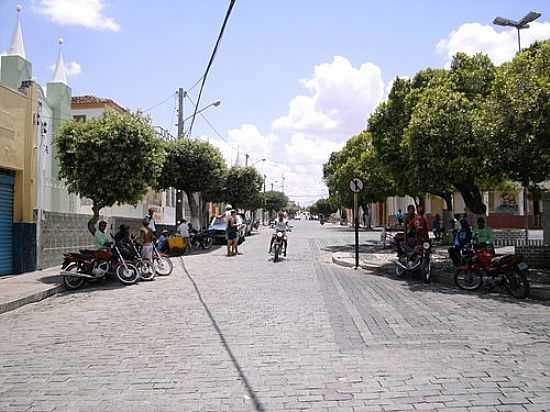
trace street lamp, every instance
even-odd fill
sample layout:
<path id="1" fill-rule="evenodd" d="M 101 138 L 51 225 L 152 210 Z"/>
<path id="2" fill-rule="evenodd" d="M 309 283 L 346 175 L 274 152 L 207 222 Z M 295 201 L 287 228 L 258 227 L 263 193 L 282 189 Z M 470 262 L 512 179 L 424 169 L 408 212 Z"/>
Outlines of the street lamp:
<path id="1" fill-rule="evenodd" d="M 256 161 L 253 163 L 252 162 L 252 166 L 253 166 L 260 162 L 264 162 L 268 160 L 265 158 L 261 158 L 263 159 L 260 159 Z"/>
<path id="2" fill-rule="evenodd" d="M 513 27 L 517 29 L 518 37 L 518 48 L 521 52 L 521 47 L 520 30 L 529 28 L 529 24 L 539 18 L 543 14 L 535 11 L 530 11 L 527 15 L 522 18 L 519 22 L 509 19 L 501 17 L 496 17 L 493 22 L 493 24 L 506 27 Z"/>
<path id="3" fill-rule="evenodd" d="M 218 100 L 211 103 L 199 110 L 198 110 L 196 114 L 199 114 L 211 107 L 217 107 L 221 105 L 221 100 Z M 194 115 L 191 115 L 181 121 L 184 122 L 194 117 Z"/>

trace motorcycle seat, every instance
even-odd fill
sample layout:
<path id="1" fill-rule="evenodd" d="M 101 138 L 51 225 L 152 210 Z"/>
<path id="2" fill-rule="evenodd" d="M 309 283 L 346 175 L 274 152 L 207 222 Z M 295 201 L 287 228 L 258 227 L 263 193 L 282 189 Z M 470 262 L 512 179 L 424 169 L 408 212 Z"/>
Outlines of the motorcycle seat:
<path id="1" fill-rule="evenodd" d="M 82 255 L 86 255 L 87 256 L 91 255 L 95 255 L 97 251 L 95 250 L 85 249 L 81 249 L 79 250 Z"/>
<path id="2" fill-rule="evenodd" d="M 512 255 L 502 255 L 504 256 L 499 256 L 492 258 L 491 263 L 493 265 L 497 266 L 501 266 L 507 264 L 508 264 L 513 260 L 514 256 Z"/>

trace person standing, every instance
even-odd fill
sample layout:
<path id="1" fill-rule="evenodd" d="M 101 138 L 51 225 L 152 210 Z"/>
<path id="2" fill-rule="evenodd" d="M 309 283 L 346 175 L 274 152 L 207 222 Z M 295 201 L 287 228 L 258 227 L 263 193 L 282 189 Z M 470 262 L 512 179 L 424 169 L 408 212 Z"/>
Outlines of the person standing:
<path id="1" fill-rule="evenodd" d="M 156 223 L 154 217 L 155 209 L 153 208 L 149 208 L 148 210 L 148 214 L 144 217 L 147 218 L 149 223 L 148 226 L 152 232 L 154 236 L 156 233 Z"/>
<path id="2" fill-rule="evenodd" d="M 95 245 L 98 250 L 106 247 L 108 240 L 107 236 L 105 232 L 107 226 L 107 222 L 103 221 L 99 221 L 98 228 L 95 234 Z"/>
<path id="3" fill-rule="evenodd" d="M 150 227 L 150 222 L 147 217 L 143 219 L 142 226 L 140 230 L 140 237 L 142 244 L 142 257 L 147 260 L 152 261 L 153 255 L 153 246 L 154 234 Z"/>
<path id="4" fill-rule="evenodd" d="M 183 239 L 184 239 L 184 244 L 185 242 L 184 248 L 190 248 L 190 239 L 189 227 L 188 222 L 184 219 L 183 219 L 181 224 L 177 227 L 178 232 Z"/>
<path id="5" fill-rule="evenodd" d="M 403 214 L 401 209 L 398 209 L 397 213 L 396 214 L 396 218 L 399 226 L 402 226 L 403 224 Z"/>
<path id="6" fill-rule="evenodd" d="M 236 211 L 231 209 L 229 218 L 227 221 L 226 235 L 227 239 L 227 256 L 234 256 L 238 254 L 238 247 L 237 243 L 238 235 L 238 223 L 236 217 Z"/>
<path id="7" fill-rule="evenodd" d="M 436 214 L 432 223 L 432 229 L 434 234 L 435 240 L 441 240 L 442 230 L 442 223 L 441 218 L 439 214 Z"/>

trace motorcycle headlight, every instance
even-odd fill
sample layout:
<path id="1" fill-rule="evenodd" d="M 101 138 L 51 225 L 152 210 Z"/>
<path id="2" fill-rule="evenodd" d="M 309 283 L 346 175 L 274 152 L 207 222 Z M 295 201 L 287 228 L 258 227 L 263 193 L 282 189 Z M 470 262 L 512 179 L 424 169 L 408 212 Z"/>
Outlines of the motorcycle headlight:
<path id="1" fill-rule="evenodd" d="M 430 243 L 428 242 L 424 242 L 423 244 L 423 248 L 426 250 L 428 250 L 430 247 Z"/>
<path id="2" fill-rule="evenodd" d="M 283 233 L 282 232 L 278 232 L 277 235 L 278 238 L 282 238 L 283 237 Z"/>

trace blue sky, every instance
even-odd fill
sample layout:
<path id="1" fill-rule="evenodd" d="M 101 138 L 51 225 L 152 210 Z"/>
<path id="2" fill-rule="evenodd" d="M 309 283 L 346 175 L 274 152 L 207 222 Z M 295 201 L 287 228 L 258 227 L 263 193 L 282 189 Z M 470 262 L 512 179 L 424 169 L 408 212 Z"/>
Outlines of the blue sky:
<path id="1" fill-rule="evenodd" d="M 321 164 L 328 154 L 364 126 L 368 114 L 384 96 L 391 81 L 397 75 L 409 76 L 427 66 L 443 67 L 455 51 L 485 51 L 498 63 L 510 58 L 516 45 L 514 33 L 492 27 L 491 22 L 496 15 L 519 19 L 531 9 L 549 13 L 547 1 L 467 1 L 440 1 L 294 0 L 271 2 L 256 0 L 238 0 L 201 100 L 205 104 L 220 98 L 223 104 L 206 112 L 207 117 L 233 149 L 218 137 L 200 117 L 197 121 L 193 136 L 207 136 L 222 149 L 229 162 L 235 161 L 237 145 L 242 159 L 247 151 L 255 161 L 264 157 L 269 159 L 257 165 L 279 189 L 284 175 L 286 191 L 302 203 L 308 203 L 326 192 L 320 178 Z M 49 66 L 55 62 L 58 36 L 65 39 L 63 50 L 66 62 L 74 71 L 78 63 L 81 71 L 68 78 L 74 95 L 89 94 L 110 98 L 131 109 L 148 108 L 166 99 L 179 87 L 188 88 L 201 76 L 216 38 L 228 1 L 214 0 L 158 1 L 128 0 L 28 0 L 19 2 L 24 8 L 21 16 L 27 57 L 32 61 L 34 74 L 40 83 L 46 83 L 52 75 Z M 0 52 L 8 49 L 15 22 L 15 1 L 0 0 Z M 175 98 L 151 111 L 154 123 L 173 130 Z M 544 16 L 525 35 L 526 44 L 536 38 L 550 38 L 550 17 Z M 192 110 L 187 101 L 186 111 Z"/>

